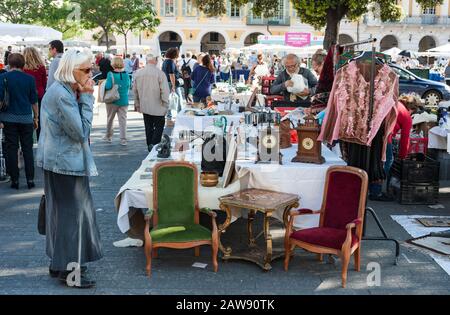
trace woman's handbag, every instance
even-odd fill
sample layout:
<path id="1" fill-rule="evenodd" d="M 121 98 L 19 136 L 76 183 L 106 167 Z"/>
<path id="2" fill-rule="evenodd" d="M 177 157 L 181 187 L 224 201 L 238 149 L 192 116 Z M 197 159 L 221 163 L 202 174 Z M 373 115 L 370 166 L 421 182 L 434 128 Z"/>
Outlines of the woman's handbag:
<path id="1" fill-rule="evenodd" d="M 45 195 L 42 195 L 39 207 L 38 216 L 38 221 L 37 226 L 39 234 L 44 235 L 46 234 L 46 218 L 45 203 L 46 205 L 45 199 Z"/>
<path id="2" fill-rule="evenodd" d="M 100 88 L 104 90 L 103 97 L 103 102 L 106 103 L 112 103 L 120 99 L 119 88 L 120 87 L 116 84 L 115 83 L 114 76 L 112 73 L 112 88 L 108 90 L 106 90 L 106 84 L 107 80 L 106 80 L 101 84 L 104 84 L 105 85 Z"/>
<path id="3" fill-rule="evenodd" d="M 0 112 L 5 112 L 9 104 L 9 94 L 7 85 L 7 81 L 6 76 L 3 80 L 3 99 L 0 99 Z"/>
<path id="4" fill-rule="evenodd" d="M 210 74 L 210 72 L 207 72 L 199 83 L 197 85 L 194 81 L 195 84 L 194 84 L 196 87 L 194 87 L 194 86 L 189 89 L 189 95 L 195 95 L 196 89 L 197 89 L 196 86 L 197 87 L 202 83 L 208 74 Z"/>

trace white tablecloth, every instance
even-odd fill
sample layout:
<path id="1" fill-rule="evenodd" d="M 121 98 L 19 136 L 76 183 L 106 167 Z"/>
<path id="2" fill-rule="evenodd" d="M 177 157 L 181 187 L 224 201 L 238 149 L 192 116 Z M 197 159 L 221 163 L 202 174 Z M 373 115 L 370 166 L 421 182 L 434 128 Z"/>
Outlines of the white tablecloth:
<path id="1" fill-rule="evenodd" d="M 298 146 L 294 145 L 293 147 L 283 150 L 283 165 L 273 164 L 256 164 L 251 160 L 241 160 L 242 152 L 239 153 L 236 163 L 236 169 L 239 179 L 225 188 L 208 188 L 199 186 L 199 207 L 219 208 L 218 197 L 247 188 L 261 188 L 300 195 L 300 208 L 320 209 L 323 196 L 326 170 L 333 165 L 345 165 L 345 163 L 332 152 L 323 146 L 322 154 L 327 162 L 321 165 L 306 163 L 292 163 L 291 160 L 294 156 Z M 150 170 L 156 162 L 155 157 L 156 152 L 152 151 L 142 163 L 140 167 L 121 188 L 115 199 L 115 205 L 118 212 L 117 224 L 120 230 L 124 233 L 130 229 L 129 216 L 129 208 L 153 208 L 152 191 L 152 178 L 141 179 L 141 174 L 150 174 Z M 294 224 L 296 228 L 306 228 L 318 226 L 319 220 L 319 215 L 305 215 L 297 218 Z M 201 152 L 197 150 L 191 150 L 185 154 L 185 159 L 199 164 L 201 160 Z M 274 212 L 274 217 L 282 220 L 282 211 Z M 233 211 L 234 218 L 241 217 L 241 211 Z M 175 152 L 171 155 L 175 159 L 179 158 L 179 153 Z"/>
<path id="2" fill-rule="evenodd" d="M 282 160 L 283 164 L 256 164 L 251 161 L 236 161 L 239 178 L 246 178 L 248 188 L 257 188 L 273 190 L 288 193 L 298 194 L 300 198 L 300 208 L 306 208 L 314 210 L 319 210 L 322 203 L 326 172 L 330 166 L 337 165 L 345 165 L 345 162 L 334 153 L 324 146 L 322 146 L 322 155 L 327 161 L 323 164 L 299 163 L 291 162 L 292 158 L 296 155 L 297 145 L 294 145 L 290 148 L 281 150 L 283 155 Z M 296 218 L 293 225 L 298 228 L 306 228 L 318 226 L 319 222 L 319 215 L 303 215 Z M 274 216 L 282 221 L 282 212 L 275 212 Z"/>

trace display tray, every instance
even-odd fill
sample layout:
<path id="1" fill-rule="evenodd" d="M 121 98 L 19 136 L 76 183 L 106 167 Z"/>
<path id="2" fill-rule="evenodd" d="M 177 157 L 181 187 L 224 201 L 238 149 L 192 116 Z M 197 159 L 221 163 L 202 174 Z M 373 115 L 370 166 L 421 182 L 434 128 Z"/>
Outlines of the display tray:
<path id="1" fill-rule="evenodd" d="M 450 229 L 450 217 L 448 218 L 441 218 L 431 217 L 429 218 L 417 218 L 416 220 L 426 227 L 449 227 Z"/>
<path id="2" fill-rule="evenodd" d="M 425 248 L 440 254 L 446 255 L 450 255 L 450 238 L 446 237 L 442 237 L 431 235 L 428 235 L 408 240 L 407 241 L 408 243 L 413 244 L 420 247 Z"/>

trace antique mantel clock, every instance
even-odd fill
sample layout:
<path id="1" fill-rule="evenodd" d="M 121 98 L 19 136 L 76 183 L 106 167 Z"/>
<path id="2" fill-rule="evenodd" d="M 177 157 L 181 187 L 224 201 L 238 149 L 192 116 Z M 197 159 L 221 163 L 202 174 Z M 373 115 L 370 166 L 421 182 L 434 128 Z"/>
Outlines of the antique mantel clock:
<path id="1" fill-rule="evenodd" d="M 269 123 L 269 126 L 260 130 L 258 134 L 257 143 L 257 156 L 256 163 L 277 163 L 282 164 L 282 155 L 280 151 L 280 137 L 278 128 L 271 127 Z"/>
<path id="2" fill-rule="evenodd" d="M 323 164 L 325 161 L 321 154 L 321 142 L 317 141 L 317 139 L 320 133 L 320 128 L 316 119 L 312 116 L 306 116 L 304 125 L 299 123 L 296 129 L 298 137 L 298 147 L 297 154 L 292 160 L 292 162 L 299 162 L 308 163 Z"/>

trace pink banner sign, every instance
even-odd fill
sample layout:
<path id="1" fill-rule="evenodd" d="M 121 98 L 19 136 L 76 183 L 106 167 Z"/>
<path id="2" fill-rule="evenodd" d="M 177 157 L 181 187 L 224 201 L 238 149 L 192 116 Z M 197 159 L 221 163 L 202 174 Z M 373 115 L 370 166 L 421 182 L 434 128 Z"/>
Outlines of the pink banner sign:
<path id="1" fill-rule="evenodd" d="M 289 46 L 298 47 L 300 47 L 309 46 L 311 42 L 311 33 L 293 32 L 289 32 L 285 33 L 285 44 Z"/>

